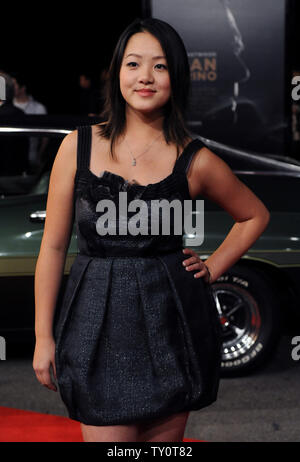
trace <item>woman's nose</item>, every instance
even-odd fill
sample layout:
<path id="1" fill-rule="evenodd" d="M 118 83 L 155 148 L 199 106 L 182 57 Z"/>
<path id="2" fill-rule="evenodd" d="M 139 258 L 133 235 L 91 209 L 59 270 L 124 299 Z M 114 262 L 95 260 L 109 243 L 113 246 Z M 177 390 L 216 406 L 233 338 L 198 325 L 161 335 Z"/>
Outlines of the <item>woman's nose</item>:
<path id="1" fill-rule="evenodd" d="M 151 69 L 147 67 L 142 67 L 144 68 L 141 68 L 139 79 L 139 82 L 145 84 L 149 83 L 153 83 L 154 77 L 153 79 L 153 75 Z"/>

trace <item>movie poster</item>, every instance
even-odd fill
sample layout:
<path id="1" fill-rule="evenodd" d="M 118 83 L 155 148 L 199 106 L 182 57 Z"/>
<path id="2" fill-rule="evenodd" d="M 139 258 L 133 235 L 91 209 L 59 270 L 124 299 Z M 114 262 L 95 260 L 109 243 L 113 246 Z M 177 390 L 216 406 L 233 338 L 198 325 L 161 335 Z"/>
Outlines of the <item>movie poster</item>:
<path id="1" fill-rule="evenodd" d="M 188 118 L 192 130 L 202 136 L 234 146 L 258 152 L 286 154 L 285 142 L 288 126 L 288 115 L 285 108 L 285 91 L 287 83 L 285 79 L 285 4 L 283 0 L 151 0 L 151 15 L 166 21 L 173 25 L 183 38 L 189 57 L 192 84 Z"/>

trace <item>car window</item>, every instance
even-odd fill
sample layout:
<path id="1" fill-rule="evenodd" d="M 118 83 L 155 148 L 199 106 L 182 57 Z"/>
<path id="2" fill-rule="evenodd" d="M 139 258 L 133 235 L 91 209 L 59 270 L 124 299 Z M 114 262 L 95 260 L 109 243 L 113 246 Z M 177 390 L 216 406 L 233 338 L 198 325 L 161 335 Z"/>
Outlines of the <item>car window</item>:
<path id="1" fill-rule="evenodd" d="M 60 145 L 65 134 L 30 133 L 30 134 L 7 132 L 9 133 L 0 133 L 0 196 L 5 196 L 31 194 L 42 194 L 47 193 L 51 168 Z"/>

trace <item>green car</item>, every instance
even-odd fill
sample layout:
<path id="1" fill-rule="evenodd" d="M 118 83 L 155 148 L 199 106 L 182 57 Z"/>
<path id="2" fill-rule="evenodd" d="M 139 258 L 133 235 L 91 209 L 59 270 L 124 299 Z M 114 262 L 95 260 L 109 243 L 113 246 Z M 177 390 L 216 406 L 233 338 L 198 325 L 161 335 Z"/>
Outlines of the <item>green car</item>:
<path id="1" fill-rule="evenodd" d="M 201 138 L 211 150 L 225 161 L 240 179 L 259 196 L 271 213 L 271 219 L 264 233 L 242 258 L 215 282 L 212 287 L 223 333 L 223 350 L 222 375 L 239 375 L 253 370 L 270 358 L 282 334 L 290 331 L 300 334 L 300 211 L 298 199 L 300 195 L 300 163 L 284 156 L 260 155 L 235 149 L 207 139 Z M 34 272 L 44 227 L 47 193 L 51 168 L 59 146 L 64 136 L 75 128 L 76 124 L 37 124 L 27 125 L 0 125 L 0 157 L 9 139 L 11 156 L 16 159 L 15 164 L 16 171 L 5 176 L 0 172 L 0 284 L 1 292 L 0 335 L 5 339 L 7 351 L 12 343 L 34 339 Z M 204 261 L 221 244 L 234 222 L 232 218 L 215 204 L 204 199 L 204 242 L 200 245 L 190 245 L 198 236 L 185 234 L 182 245 L 192 247 Z M 74 227 L 59 296 L 62 297 L 70 268 L 77 254 L 76 232 Z M 27 163 L 17 162 L 22 148 L 26 154 Z M 25 143 L 21 149 L 21 139 Z"/>

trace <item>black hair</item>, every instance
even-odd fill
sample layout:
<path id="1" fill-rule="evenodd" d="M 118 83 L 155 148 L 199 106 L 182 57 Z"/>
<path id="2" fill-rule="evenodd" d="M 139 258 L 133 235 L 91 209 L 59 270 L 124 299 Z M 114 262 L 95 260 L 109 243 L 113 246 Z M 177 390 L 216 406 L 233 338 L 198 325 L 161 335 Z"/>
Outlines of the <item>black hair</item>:
<path id="1" fill-rule="evenodd" d="M 138 18 L 126 28 L 120 37 L 115 48 L 109 69 L 106 90 L 104 109 L 101 116 L 107 122 L 99 126 L 99 134 L 107 139 L 111 139 L 111 152 L 112 158 L 114 144 L 117 138 L 123 131 L 125 127 L 125 110 L 126 104 L 120 90 L 119 75 L 125 49 L 128 42 L 132 35 L 141 32 L 148 32 L 154 36 L 159 42 L 165 54 L 170 75 L 171 89 L 171 95 L 169 100 L 164 107 L 164 120 L 163 129 L 166 142 L 174 142 L 177 147 L 177 157 L 179 154 L 178 146 L 183 147 L 190 136 L 185 121 L 185 113 L 187 108 L 190 83 L 190 72 L 187 54 L 184 44 L 181 38 L 174 28 L 164 21 L 154 18 L 139 19 Z"/>

